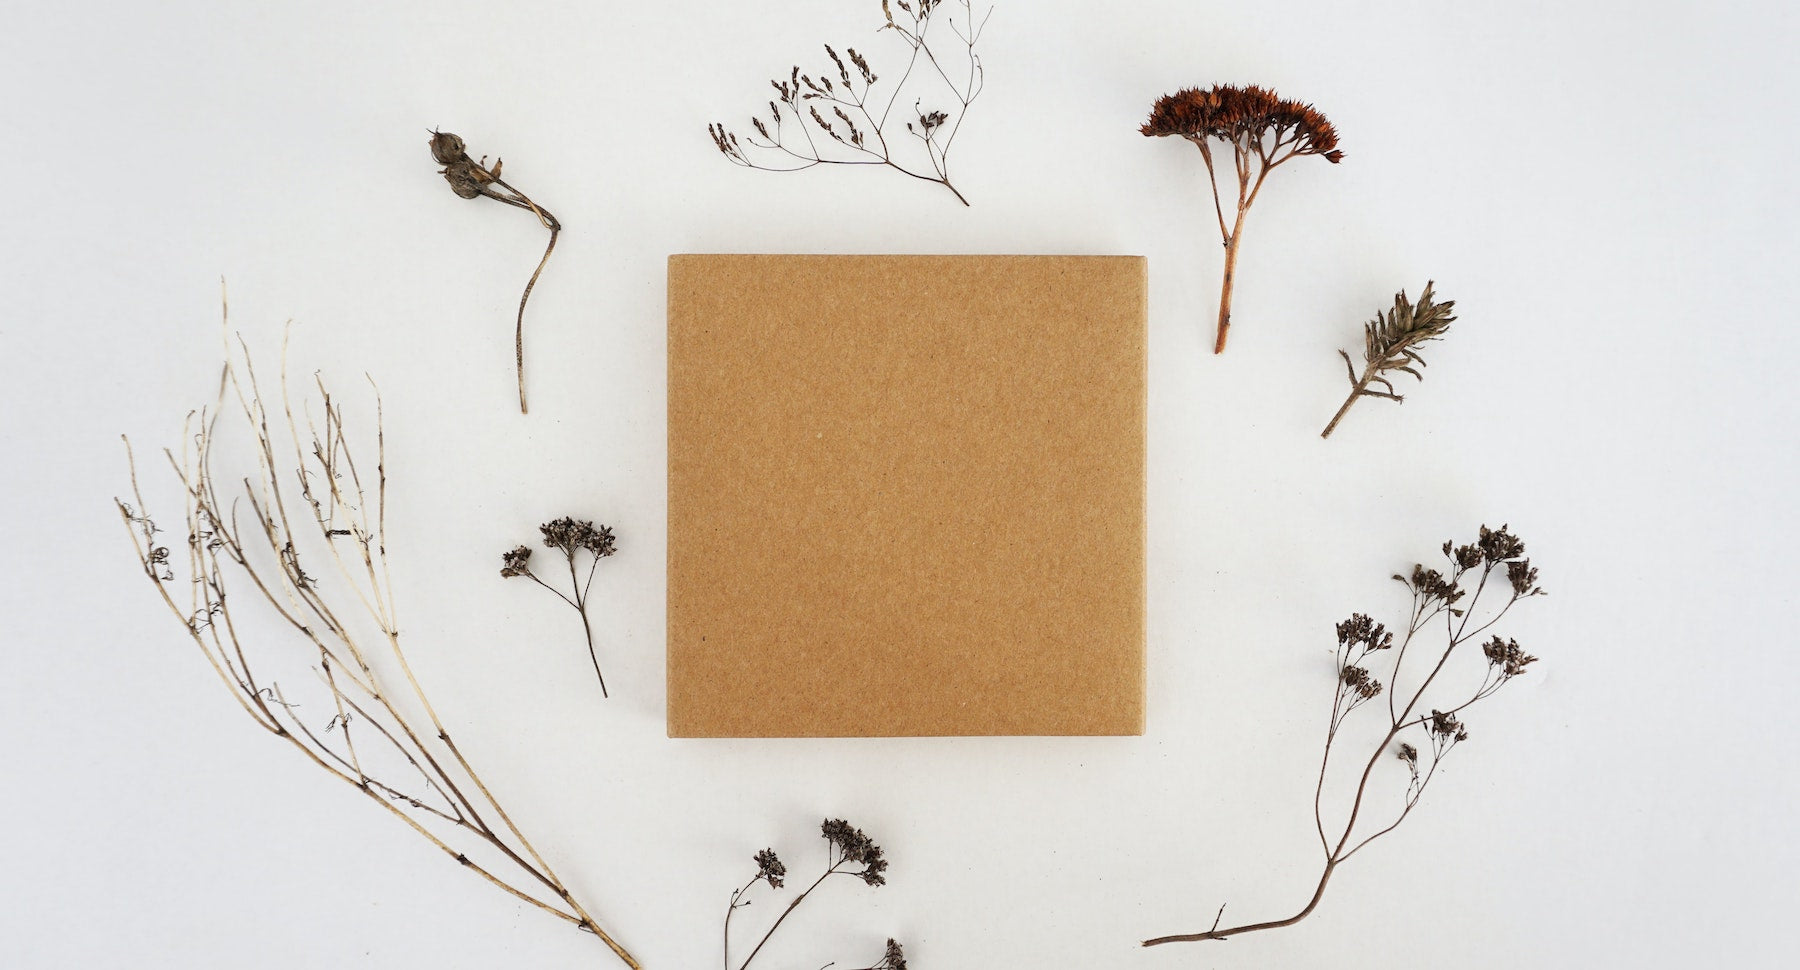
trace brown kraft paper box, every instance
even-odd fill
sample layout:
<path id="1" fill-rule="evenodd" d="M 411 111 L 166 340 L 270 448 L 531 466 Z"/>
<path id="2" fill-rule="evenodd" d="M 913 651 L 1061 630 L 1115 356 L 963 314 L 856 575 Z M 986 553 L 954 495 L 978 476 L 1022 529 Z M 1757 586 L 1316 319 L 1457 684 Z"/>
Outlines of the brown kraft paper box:
<path id="1" fill-rule="evenodd" d="M 1142 257 L 675 255 L 669 261 L 668 731 L 672 737 L 1004 735 L 1129 735 L 1143 732 L 1146 266 Z"/>

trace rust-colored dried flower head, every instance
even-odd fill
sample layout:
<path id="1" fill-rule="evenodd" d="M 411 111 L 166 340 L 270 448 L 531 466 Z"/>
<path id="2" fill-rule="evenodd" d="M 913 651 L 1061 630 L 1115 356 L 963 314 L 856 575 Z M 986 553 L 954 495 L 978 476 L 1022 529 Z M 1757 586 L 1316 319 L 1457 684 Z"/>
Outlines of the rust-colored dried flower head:
<path id="1" fill-rule="evenodd" d="M 1270 170 L 1297 156 L 1318 155 L 1335 164 L 1343 159 L 1336 128 L 1311 104 L 1282 98 L 1269 89 L 1253 85 L 1244 87 L 1220 84 L 1207 89 L 1189 88 L 1159 98 L 1139 132 L 1148 137 L 1176 136 L 1189 141 L 1199 149 L 1207 167 L 1226 256 L 1220 300 L 1215 354 L 1224 350 L 1230 325 L 1230 308 L 1238 246 L 1246 214 Z M 1229 224 L 1223 210 L 1211 142 L 1215 139 L 1230 147 L 1237 184 L 1236 222 Z"/>
<path id="2" fill-rule="evenodd" d="M 1257 86 L 1216 85 L 1205 91 L 1192 87 L 1161 98 L 1154 105 L 1149 119 L 1139 130 L 1148 137 L 1177 136 L 1193 140 L 1213 138 L 1236 143 L 1248 139 L 1258 140 L 1273 135 L 1278 146 L 1284 143 L 1292 146 L 1291 154 L 1317 154 L 1336 164 L 1344 155 L 1337 147 L 1339 134 L 1325 116 L 1310 104 L 1279 97 L 1274 91 Z"/>

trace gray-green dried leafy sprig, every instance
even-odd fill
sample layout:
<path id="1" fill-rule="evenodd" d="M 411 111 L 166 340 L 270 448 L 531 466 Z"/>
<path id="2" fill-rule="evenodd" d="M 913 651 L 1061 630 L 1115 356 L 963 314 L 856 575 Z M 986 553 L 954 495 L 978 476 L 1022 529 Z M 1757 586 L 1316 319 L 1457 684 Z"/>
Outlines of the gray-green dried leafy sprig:
<path id="1" fill-rule="evenodd" d="M 880 846 L 861 830 L 840 819 L 825 819 L 821 825 L 821 835 L 828 842 L 827 867 L 817 879 L 788 903 L 742 962 L 734 966 L 730 955 L 732 919 L 737 910 L 752 904 L 747 894 L 760 881 L 774 889 L 782 889 L 788 870 L 771 847 L 754 854 L 758 872 L 732 893 L 724 922 L 723 937 L 723 970 L 746 970 L 784 922 L 814 890 L 835 874 L 852 876 L 872 887 L 885 886 L 888 863 Z M 907 963 L 901 945 L 889 937 L 880 961 L 860 970 L 906 970 Z"/>
<path id="2" fill-rule="evenodd" d="M 470 157 L 461 138 L 451 133 L 433 131 L 428 142 L 434 159 L 444 167 L 441 173 L 457 196 L 466 199 L 485 197 L 532 212 L 550 234 L 546 250 L 524 288 L 519 305 L 515 330 L 515 353 L 520 411 L 527 414 L 523 356 L 523 317 L 529 297 L 553 250 L 562 226 L 554 216 L 501 178 L 503 161 L 498 159 L 490 170 L 485 164 L 486 156 L 477 161 Z"/>
<path id="3" fill-rule="evenodd" d="M 528 577 L 575 609 L 581 617 L 588 650 L 604 697 L 609 696 L 598 659 L 588 611 L 590 589 L 599 561 L 616 553 L 616 539 L 610 527 L 564 516 L 540 526 L 544 545 L 561 553 L 567 567 L 571 585 L 568 594 L 548 583 L 532 571 L 530 563 L 533 550 L 523 544 L 503 553 L 500 574 L 503 578 Z M 579 562 L 586 559 L 586 573 L 582 576 Z"/>
<path id="4" fill-rule="evenodd" d="M 1468 707 L 1491 696 L 1536 661 L 1514 641 L 1491 634 L 1490 628 L 1523 600 L 1543 595 L 1523 543 L 1504 526 L 1495 530 L 1482 525 L 1476 541 L 1462 545 L 1444 542 L 1442 569 L 1416 564 L 1408 574 L 1394 576 L 1411 594 L 1409 618 L 1398 636 L 1365 614 L 1354 614 L 1336 626 L 1336 682 L 1314 799 L 1315 828 L 1324 859 L 1323 870 L 1307 904 L 1287 918 L 1221 928 L 1223 905 L 1209 930 L 1147 939 L 1143 945 L 1227 939 L 1235 935 L 1290 926 L 1314 912 L 1335 870 L 1363 848 L 1398 827 L 1411 813 L 1449 751 L 1470 737 L 1463 718 Z M 1349 757 L 1354 790 L 1340 816 L 1327 810 L 1328 777 L 1341 774 L 1347 741 L 1340 731 L 1353 714 L 1366 706 L 1387 707 L 1388 719 L 1366 724 L 1376 743 Z M 1407 786 L 1382 796 L 1377 766 L 1390 753 L 1407 768 Z M 1464 645 L 1487 637 L 1480 647 L 1487 666 L 1477 681 L 1472 665 L 1452 661 Z M 1445 645 L 1426 654 L 1424 643 L 1436 628 Z M 1386 705 L 1369 703 L 1386 695 Z"/>
<path id="5" fill-rule="evenodd" d="M 1396 294 L 1393 307 L 1365 325 L 1364 369 L 1359 376 L 1348 352 L 1339 350 L 1348 370 L 1352 391 L 1323 431 L 1321 437 L 1329 437 L 1355 401 L 1364 396 L 1403 401 L 1403 396 L 1397 393 L 1386 373 L 1405 373 L 1422 382 L 1422 374 L 1413 367 L 1425 367 L 1425 362 L 1417 350 L 1422 344 L 1441 338 L 1455 318 L 1452 312 L 1456 301 L 1434 302 L 1433 282 L 1428 282 L 1417 304 L 1411 303 L 1404 290 Z"/>

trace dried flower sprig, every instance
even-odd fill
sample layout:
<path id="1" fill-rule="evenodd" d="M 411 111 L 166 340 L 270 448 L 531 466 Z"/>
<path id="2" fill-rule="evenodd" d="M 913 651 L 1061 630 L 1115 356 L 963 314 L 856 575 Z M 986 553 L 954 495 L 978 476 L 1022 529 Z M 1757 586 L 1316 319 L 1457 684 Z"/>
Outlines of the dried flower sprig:
<path id="1" fill-rule="evenodd" d="M 531 571 L 529 561 L 533 551 L 523 544 L 503 554 L 500 575 L 505 578 L 526 577 L 552 593 L 580 613 L 588 650 L 604 697 L 609 696 L 597 656 L 588 609 L 591 587 L 599 561 L 611 557 L 616 552 L 616 541 L 610 526 L 596 526 L 590 521 L 563 517 L 540 526 L 544 545 L 558 551 L 565 559 L 570 581 L 570 591 L 566 594 Z M 581 574 L 577 561 L 582 558 L 587 558 L 585 578 Z"/>
<path id="2" fill-rule="evenodd" d="M 1337 149 L 1338 133 L 1325 116 L 1309 104 L 1281 98 L 1271 90 L 1255 86 L 1240 87 L 1222 84 L 1207 90 L 1188 88 L 1158 99 L 1140 133 L 1150 137 L 1177 136 L 1196 144 L 1206 164 L 1225 255 L 1214 353 L 1225 350 L 1231 319 L 1230 311 L 1236 264 L 1246 216 L 1270 171 L 1296 157 L 1316 154 L 1335 164 L 1342 160 L 1343 152 Z M 1230 147 L 1237 186 L 1235 220 L 1228 228 L 1223 209 L 1211 142 L 1215 139 Z"/>
<path id="3" fill-rule="evenodd" d="M 497 159 L 491 170 L 486 167 L 486 155 L 478 162 L 470 158 L 460 137 L 450 133 L 433 131 L 429 143 L 434 160 L 445 167 L 441 172 L 455 194 L 464 199 L 486 197 L 532 212 L 550 234 L 546 250 L 524 288 L 519 305 L 515 330 L 515 352 L 520 413 L 528 413 L 525 389 L 523 351 L 523 317 L 529 297 L 556 244 L 562 225 L 552 214 L 501 178 L 503 161 Z"/>
<path id="4" fill-rule="evenodd" d="M 184 537 L 170 540 L 146 510 L 134 461 L 131 466 L 132 502 L 116 501 L 146 577 L 250 720 L 328 774 L 350 785 L 460 865 L 511 895 L 597 936 L 632 970 L 639 963 L 605 931 L 518 827 L 456 743 L 410 666 L 402 644 L 386 559 L 387 468 L 377 395 L 373 462 L 353 448 L 342 407 L 315 377 L 320 409 L 295 411 L 283 364 L 279 399 L 266 403 L 246 353 L 228 353 L 215 406 L 190 419 L 181 452 L 166 452 L 185 493 Z M 235 451 L 220 421 L 234 413 L 255 461 L 247 474 L 215 467 L 215 450 Z M 312 665 L 322 706 L 317 714 L 268 670 Z M 377 666 L 399 671 L 405 682 L 397 698 Z"/>
<path id="5" fill-rule="evenodd" d="M 880 31 L 892 31 L 911 52 L 906 64 L 884 99 L 874 89 L 880 78 L 855 48 L 844 49 L 849 63 L 831 45 L 824 45 L 835 71 L 820 72 L 816 78 L 793 66 L 787 79 L 771 80 L 778 97 L 768 102 L 769 118 L 752 117 L 755 134 L 741 137 L 720 123 L 708 125 L 714 144 L 725 158 L 740 167 L 783 172 L 804 170 L 820 165 L 881 165 L 913 178 L 942 185 L 967 207 L 968 201 L 949 179 L 948 154 L 970 107 L 984 87 L 984 66 L 975 48 L 992 9 L 977 19 L 969 0 L 957 0 L 963 11 L 961 27 L 949 13 L 942 16 L 962 47 L 961 55 L 953 60 L 930 30 L 942 4 L 937 0 L 881 0 L 885 22 Z M 924 93 L 914 97 L 910 110 L 896 107 L 918 78 L 940 91 L 929 108 Z M 907 140 L 902 140 L 896 121 L 903 117 Z M 910 141 L 918 142 L 918 151 L 900 152 Z"/>
<path id="6" fill-rule="evenodd" d="M 841 819 L 825 819 L 821 826 L 821 834 L 828 844 L 826 867 L 822 874 L 787 904 L 745 959 L 734 968 L 730 955 L 732 918 L 736 911 L 751 904 L 748 893 L 760 881 L 774 889 L 783 889 L 788 871 L 772 848 L 759 851 L 753 857 L 759 869 L 751 879 L 732 893 L 725 918 L 723 932 L 723 970 L 746 970 L 783 923 L 811 893 L 833 875 L 853 876 L 871 887 L 885 886 L 888 863 L 880 846 L 861 831 Z M 905 970 L 906 962 L 901 945 L 889 938 L 881 961 L 861 970 Z"/>
<path id="7" fill-rule="evenodd" d="M 1441 569 L 1415 565 L 1409 575 L 1394 575 L 1411 593 L 1410 616 L 1397 644 L 1395 634 L 1366 615 L 1356 614 L 1336 626 L 1336 681 L 1313 807 L 1316 831 L 1324 857 L 1323 870 L 1309 900 L 1296 914 L 1282 919 L 1220 928 L 1223 905 L 1209 930 L 1147 939 L 1143 945 L 1214 940 L 1293 925 L 1315 911 L 1334 872 L 1363 848 L 1396 828 L 1411 814 L 1448 753 L 1470 736 L 1462 719 L 1467 708 L 1489 697 L 1537 661 L 1517 644 L 1488 631 L 1520 601 L 1543 595 L 1523 543 L 1504 526 L 1494 531 L 1483 525 L 1475 542 L 1458 546 L 1446 540 L 1441 549 L 1447 564 Z M 1357 754 L 1362 766 L 1341 828 L 1326 821 L 1325 792 L 1343 726 L 1352 714 L 1385 693 L 1388 718 L 1371 726 L 1381 733 L 1365 759 Z M 1384 819 L 1370 824 L 1366 819 L 1374 811 L 1371 784 L 1378 764 L 1389 755 L 1406 765 L 1409 780 Z M 1441 681 L 1460 647 L 1484 637 L 1485 674 L 1456 690 Z M 1409 668 L 1405 664 L 1409 651 L 1440 623 L 1445 645 Z M 1426 706 L 1427 695 L 1441 699 L 1442 709 Z M 1386 684 L 1375 675 L 1377 665 L 1386 671 Z"/>
<path id="8" fill-rule="evenodd" d="M 1404 290 L 1396 294 L 1392 308 L 1365 325 L 1365 368 L 1359 377 L 1347 352 L 1339 350 L 1349 373 L 1351 392 L 1320 435 L 1327 439 L 1358 397 L 1368 396 L 1403 401 L 1389 380 L 1381 375 L 1385 372 L 1407 373 L 1422 382 L 1422 374 L 1412 366 L 1424 367 L 1426 363 L 1417 351 L 1422 344 L 1442 337 L 1456 317 L 1452 313 L 1456 301 L 1434 302 L 1433 282 L 1428 281 L 1416 305 L 1409 300 Z M 1372 384 L 1380 384 L 1385 390 L 1376 389 Z"/>

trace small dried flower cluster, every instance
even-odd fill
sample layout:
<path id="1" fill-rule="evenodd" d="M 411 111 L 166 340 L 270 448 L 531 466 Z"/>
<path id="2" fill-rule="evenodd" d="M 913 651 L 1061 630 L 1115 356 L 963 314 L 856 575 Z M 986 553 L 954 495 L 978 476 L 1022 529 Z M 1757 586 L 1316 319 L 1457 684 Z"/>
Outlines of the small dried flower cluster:
<path id="1" fill-rule="evenodd" d="M 544 546 L 561 552 L 569 575 L 570 587 L 567 593 L 549 583 L 532 571 L 530 563 L 532 550 L 523 544 L 503 553 L 500 574 L 503 578 L 527 578 L 548 590 L 576 610 L 581 617 L 588 650 L 604 697 L 609 696 L 597 656 L 588 609 L 591 587 L 599 561 L 616 553 L 616 539 L 610 527 L 563 516 L 540 526 Z M 582 576 L 580 563 L 586 553 L 586 573 Z"/>
<path id="2" fill-rule="evenodd" d="M 1422 374 L 1414 368 L 1427 366 L 1417 350 L 1422 344 L 1441 338 L 1456 319 L 1452 312 L 1456 301 L 1434 302 L 1433 281 L 1428 281 L 1417 304 L 1411 303 L 1404 290 L 1396 294 L 1392 308 L 1365 324 L 1365 366 L 1359 377 L 1349 355 L 1343 349 L 1338 351 L 1346 365 L 1351 386 L 1350 394 L 1322 432 L 1321 437 L 1329 437 L 1355 401 L 1364 396 L 1389 399 L 1398 403 L 1404 400 L 1384 374 L 1388 372 L 1405 373 L 1422 382 Z"/>
<path id="3" fill-rule="evenodd" d="M 1406 625 L 1398 636 L 1361 612 L 1335 625 L 1337 680 L 1314 800 L 1315 828 L 1326 860 L 1311 902 L 1288 918 L 1221 928 L 1216 920 L 1208 930 L 1154 938 L 1143 945 L 1212 940 L 1292 925 L 1312 913 L 1335 869 L 1364 847 L 1397 827 L 1412 812 L 1449 751 L 1470 737 L 1463 717 L 1469 707 L 1488 697 L 1536 661 L 1514 641 L 1487 632 L 1519 602 L 1542 594 L 1521 540 L 1507 529 L 1482 526 L 1474 543 L 1441 545 L 1445 563 L 1440 569 L 1416 563 L 1409 575 L 1394 575 L 1411 593 L 1412 604 Z M 1345 760 L 1339 732 L 1352 713 L 1383 693 L 1387 696 L 1385 730 L 1366 756 L 1353 755 L 1351 776 L 1359 779 L 1340 822 L 1328 821 L 1325 792 L 1334 767 Z M 1370 821 L 1379 802 L 1370 792 L 1377 762 L 1388 751 L 1406 766 L 1409 779 L 1387 819 Z M 1462 670 L 1449 662 L 1463 645 L 1485 634 L 1486 675 L 1472 687 L 1452 687 L 1447 670 Z M 1420 657 L 1431 629 L 1441 632 L 1442 647 Z M 1386 689 L 1372 668 L 1377 659 L 1385 663 Z M 1427 696 L 1451 701 L 1426 708 Z M 1416 662 L 1408 668 L 1409 649 Z"/>
<path id="4" fill-rule="evenodd" d="M 735 970 L 746 970 L 790 914 L 832 875 L 854 876 L 873 888 L 886 884 L 884 873 L 888 866 L 881 847 L 863 832 L 842 819 L 825 819 L 821 825 L 821 835 L 828 842 L 827 864 L 823 873 L 785 907 Z M 730 954 L 732 919 L 737 910 L 751 904 L 746 894 L 759 882 L 767 883 L 772 889 L 783 889 L 788 870 L 771 847 L 754 854 L 757 872 L 751 879 L 732 893 L 724 923 L 724 964 L 727 970 L 734 970 Z M 881 961 L 861 970 L 905 970 L 906 962 L 901 945 L 889 937 Z"/>
<path id="5" fill-rule="evenodd" d="M 1324 115 L 1309 104 L 1281 97 L 1264 87 L 1220 84 L 1208 89 L 1188 88 L 1158 99 L 1140 132 L 1147 137 L 1179 137 L 1197 146 L 1207 166 L 1225 258 L 1214 353 L 1222 353 L 1227 343 L 1235 269 L 1245 217 L 1269 172 L 1295 157 L 1317 155 L 1336 165 L 1343 158 L 1337 131 Z M 1235 222 L 1227 226 L 1212 149 L 1215 140 L 1230 148 L 1237 185 Z"/>
<path id="6" fill-rule="evenodd" d="M 458 135 L 434 130 L 428 142 L 432 156 L 443 168 L 441 173 L 456 196 L 466 199 L 485 197 L 531 212 L 550 233 L 546 250 L 524 288 L 518 308 L 515 332 L 515 351 L 520 411 L 527 413 L 523 359 L 523 314 L 532 291 L 553 250 L 562 226 L 553 215 L 502 179 L 503 161 L 498 159 L 490 170 L 486 165 L 486 155 L 477 162 L 468 155 L 464 141 Z"/>
<path id="7" fill-rule="evenodd" d="M 941 0 L 882 0 L 884 31 L 890 31 L 911 51 L 905 67 L 885 98 L 874 91 L 880 78 L 863 54 L 848 46 L 843 57 L 830 44 L 823 47 L 835 70 L 812 75 L 792 66 L 788 78 L 770 80 L 777 98 L 768 102 L 768 117 L 751 117 L 754 135 L 741 136 L 718 122 L 707 127 L 715 147 L 730 162 L 741 167 L 771 171 L 797 171 L 821 165 L 869 165 L 890 168 L 916 179 L 942 185 L 966 206 L 968 201 L 949 180 L 948 154 L 969 108 L 984 87 L 985 71 L 975 47 L 986 21 L 985 15 L 977 22 L 969 0 L 961 0 L 962 26 L 950 15 L 944 17 L 963 50 L 959 58 L 950 58 L 931 28 Z M 947 109 L 924 107 L 925 94 L 917 93 L 904 126 L 908 137 L 919 146 L 909 153 L 894 124 L 903 94 L 913 90 L 920 78 L 956 103 Z"/>

